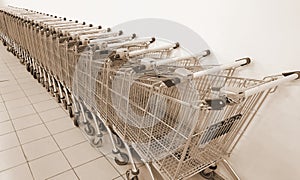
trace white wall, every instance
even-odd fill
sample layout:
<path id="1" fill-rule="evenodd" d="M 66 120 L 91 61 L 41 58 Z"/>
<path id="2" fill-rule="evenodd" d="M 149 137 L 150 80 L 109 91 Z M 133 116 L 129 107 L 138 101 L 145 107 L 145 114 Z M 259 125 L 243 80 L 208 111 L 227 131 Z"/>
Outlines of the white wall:
<path id="1" fill-rule="evenodd" d="M 5 0 L 8 4 L 63 16 L 73 19 L 83 20 L 108 27 L 130 20 L 147 17 L 151 18 L 155 17 L 169 19 L 185 25 L 199 33 L 207 42 L 220 62 L 231 61 L 237 58 L 248 56 L 255 61 L 247 70 L 243 71 L 243 75 L 256 78 L 260 78 L 266 75 L 275 74 L 287 70 L 300 70 L 300 0 L 294 0 L 210 0 L 196 0 L 184 1 L 158 0 L 146 1 L 132 0 L 128 1 L 118 0 L 100 1 L 102 0 L 68 1 L 54 0 L 50 1 L 18 0 Z M 276 93 L 271 95 L 253 123 L 231 156 L 230 161 L 242 179 L 250 180 L 269 179 L 299 179 L 300 173 L 298 166 L 300 161 L 300 144 L 298 138 L 300 134 L 300 88 L 300 81 L 280 87 Z"/>

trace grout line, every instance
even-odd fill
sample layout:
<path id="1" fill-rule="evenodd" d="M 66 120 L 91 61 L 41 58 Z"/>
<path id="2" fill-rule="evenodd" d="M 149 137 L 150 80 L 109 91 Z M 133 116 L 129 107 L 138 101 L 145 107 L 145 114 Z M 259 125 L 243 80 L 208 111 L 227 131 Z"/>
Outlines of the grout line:
<path id="1" fill-rule="evenodd" d="M 42 122 L 40 125 L 43 124 L 46 128 L 50 135 L 42 138 L 37 139 L 33 141 L 28 142 L 21 145 L 19 137 L 17 136 L 18 140 L 24 156 L 26 160 L 27 164 L 29 168 L 33 179 L 34 179 L 34 177 L 32 171 L 30 167 L 29 162 L 24 152 L 22 145 L 27 144 L 31 142 L 37 141 L 37 140 L 49 137 L 53 137 L 52 138 L 56 144 L 59 150 L 54 152 L 35 159 L 29 161 L 35 161 L 33 160 L 39 159 L 54 153 L 61 152 L 71 168 L 71 169 L 79 180 L 79 177 L 75 171 L 75 168 L 79 167 L 96 160 L 102 158 L 104 158 L 113 168 L 120 176 L 116 177 L 117 178 L 122 177 L 123 179 L 123 176 L 112 163 L 108 160 L 106 155 L 104 155 L 101 151 L 96 149 L 98 151 L 103 155 L 99 157 L 84 163 L 73 168 L 71 164 L 64 153 L 63 150 L 70 148 L 82 143 L 86 142 L 87 141 L 83 141 L 79 143 L 73 145 L 62 149 L 57 142 L 53 135 L 59 134 L 67 131 L 60 132 L 61 133 L 52 134 L 48 127 L 47 128 L 46 122 L 44 122 L 39 113 L 40 113 L 54 109 L 59 108 L 63 109 L 65 113 L 65 110 L 60 106 L 54 108 L 39 112 L 36 109 L 33 105 L 33 103 L 31 103 L 32 106 L 37 115 L 41 118 Z M 17 77 L 13 76 L 16 81 L 18 86 L 22 88 L 21 89 L 24 93 L 26 98 L 27 97 L 28 99 L 28 95 L 26 94 L 24 89 L 20 86 L 20 82 L 18 82 Z M 52 177 L 56 176 L 65 172 L 69 171 L 70 169 L 66 170 L 68 171 L 61 172 L 53 176 L 46 178 L 48 179 Z M 13 126 L 16 134 L 18 134 L 17 133 L 14 126 L 12 122 L 11 122 Z M 58 118 L 50 121 L 49 122 L 60 119 Z M 9 66 L 8 68 L 11 73 L 11 69 Z M 32 94 L 34 95 L 29 95 L 31 96 L 38 95 L 36 94 Z M 68 130 L 66 131 L 74 130 L 73 129 L 73 128 Z M 9 115 L 11 121 L 12 121 L 10 114 Z M 16 64 L 15 64 L 16 66 L 18 65 Z M 51 100 L 51 98 L 48 99 Z M 20 118 L 22 117 L 17 117 Z"/>
<path id="2" fill-rule="evenodd" d="M 0 173 L 4 172 L 11 169 L 15 168 L 24 164 L 29 164 L 27 162 L 23 162 L 21 163 L 9 168 L 1 170 Z"/>
<path id="3" fill-rule="evenodd" d="M 15 148 L 21 145 L 17 145 L 6 149 L 0 150 L 0 154 L 1 153 L 5 151 L 7 151 Z"/>
<path id="4" fill-rule="evenodd" d="M 31 169 L 28 163 L 28 161 L 26 155 L 25 155 L 23 147 L 21 146 L 21 142 L 19 136 L 18 137 L 16 129 L 14 125 L 15 124 L 13 124 L 11 119 L 12 119 L 10 115 L 6 106 L 5 101 L 4 102 L 4 103 L 6 110 L 8 113 L 7 113 L 9 117 L 13 127 L 14 131 L 16 134 L 17 139 L 19 143 L 19 145 L 20 147 L 26 162 L 28 165 L 32 178 L 34 179 L 34 177 Z M 0 95 L 2 99 L 3 99 L 2 96 L 3 95 Z M 16 167 L 15 165 L 14 167 Z M 1 172 L 3 172 L 2 170 Z"/>

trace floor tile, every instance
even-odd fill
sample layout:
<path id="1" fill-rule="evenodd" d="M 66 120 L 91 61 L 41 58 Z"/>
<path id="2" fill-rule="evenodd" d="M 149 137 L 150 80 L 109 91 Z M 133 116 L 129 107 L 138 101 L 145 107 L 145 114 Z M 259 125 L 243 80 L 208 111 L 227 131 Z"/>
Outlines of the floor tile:
<path id="1" fill-rule="evenodd" d="M 36 113 L 36 112 L 33 107 L 32 105 L 26 105 L 28 106 L 20 107 L 12 109 L 9 110 L 10 117 L 13 119 L 19 118 L 24 116 Z"/>
<path id="2" fill-rule="evenodd" d="M 91 146 L 88 142 L 84 142 L 77 145 L 71 147 L 64 150 L 63 151 L 67 159 L 70 163 L 72 167 L 76 167 L 89 161 L 93 160 L 102 156 L 101 153 L 97 152 L 97 150 Z"/>
<path id="3" fill-rule="evenodd" d="M 0 113 L 0 122 L 2 122 L 8 120 L 9 120 L 9 116 L 7 112 L 8 111 L 3 111 L 1 112 Z"/>
<path id="4" fill-rule="evenodd" d="M 24 129 L 26 128 L 40 124 L 42 124 L 43 123 L 40 117 L 36 114 L 32 114 L 30 115 L 25 116 L 15 119 L 12 120 L 12 121 L 16 130 Z"/>
<path id="5" fill-rule="evenodd" d="M 12 125 L 11 121 L 4 121 L 6 122 L 1 122 L 0 125 L 0 135 L 1 135 L 14 131 L 13 125 Z"/>
<path id="6" fill-rule="evenodd" d="M 36 86 L 35 84 L 34 88 L 28 89 L 24 89 L 25 94 L 28 96 L 43 93 L 41 92 L 45 92 L 45 89 L 39 86 Z"/>
<path id="7" fill-rule="evenodd" d="M 52 99 L 53 97 L 50 96 L 49 93 L 45 92 L 43 93 L 37 94 L 29 96 L 28 95 L 28 99 L 29 99 L 31 103 L 36 103 Z"/>
<path id="8" fill-rule="evenodd" d="M 54 135 L 54 137 L 56 141 L 62 150 L 63 149 L 69 147 L 82 142 L 86 141 L 86 140 L 83 136 L 79 129 L 72 129 L 67 131 Z"/>
<path id="9" fill-rule="evenodd" d="M 27 72 L 22 71 L 24 72 L 20 72 L 19 68 L 15 68 L 15 69 L 12 70 L 15 71 L 19 71 L 19 73 L 14 74 L 14 77 L 17 79 L 22 79 L 27 78 L 32 76 Z M 24 69 L 26 68 L 22 68 L 20 69 Z"/>
<path id="10" fill-rule="evenodd" d="M 57 174 L 61 173 L 71 168 L 61 152 L 57 152 L 43 157 L 30 162 L 29 163 L 31 169 L 34 177 L 35 179 L 42 180 L 53 176 Z"/>
<path id="11" fill-rule="evenodd" d="M 3 102 L 0 102 L 0 112 L 5 111 L 6 111 L 6 108 Z"/>
<path id="12" fill-rule="evenodd" d="M 18 91 L 20 91 L 18 92 L 22 91 L 22 90 L 18 84 L 15 84 L 7 86 L 0 88 L 1 95 L 2 94 L 6 94 Z"/>
<path id="13" fill-rule="evenodd" d="M 58 119 L 59 118 L 68 117 L 67 113 L 60 107 L 52 109 L 39 113 L 41 117 L 44 122 L 47 122 Z"/>
<path id="14" fill-rule="evenodd" d="M 0 151 L 1 151 L 14 147 L 19 145 L 19 142 L 17 136 L 15 132 L 14 132 L 0 136 Z"/>
<path id="15" fill-rule="evenodd" d="M 42 124 L 43 125 L 39 125 L 28 128 L 18 131 L 17 130 L 17 134 L 20 140 L 21 144 L 22 144 L 39 139 L 45 137 L 46 137 L 50 135 L 48 131 L 44 125 Z"/>
<path id="16" fill-rule="evenodd" d="M 48 128 L 51 134 L 56 134 L 60 132 L 74 128 L 73 122 L 71 118 L 67 117 L 63 117 L 65 118 L 60 118 L 56 120 L 51 121 L 46 123 L 46 125 Z"/>
<path id="17" fill-rule="evenodd" d="M 54 152 L 59 151 L 59 149 L 52 137 L 48 136 L 50 137 L 43 138 L 26 144 L 22 145 L 24 151 L 25 157 L 26 155 L 27 160 L 31 161 L 32 160 L 46 155 Z"/>
<path id="18" fill-rule="evenodd" d="M 17 166 L 13 168 L 7 170 L 0 173 L 0 179 L 3 180 L 33 180 L 33 178 L 31 174 L 30 170 L 27 164 L 24 164 Z"/>
<path id="19" fill-rule="evenodd" d="M 16 166 L 21 164 L 25 162 L 26 162 L 25 158 L 21 149 L 20 147 L 21 146 L 17 147 L 0 152 L 0 160 L 1 158 L 0 165 L 0 171 Z"/>
<path id="20" fill-rule="evenodd" d="M 22 90 L 17 90 L 19 91 L 10 92 L 6 94 L 2 94 L 3 100 L 6 101 L 17 99 L 22 98 L 26 96 Z"/>
<path id="21" fill-rule="evenodd" d="M 83 165 L 76 168 L 75 167 L 75 171 L 78 176 L 80 180 L 98 180 L 100 176 L 101 178 L 102 179 L 112 179 L 119 176 L 118 172 L 114 169 L 108 161 L 103 157 Z"/>
<path id="22" fill-rule="evenodd" d="M 37 82 L 32 81 L 34 82 L 25 82 L 27 83 L 24 82 L 19 84 L 20 88 L 24 90 L 32 89 L 33 88 L 37 86 L 37 84 L 36 86 Z M 27 93 L 26 95 L 28 96 Z"/>
<path id="23" fill-rule="evenodd" d="M 147 180 L 151 179 L 150 173 L 149 172 L 147 168 L 145 167 L 147 166 L 141 166 L 143 167 L 139 167 L 139 172 L 138 179 L 141 180 Z M 151 169 L 154 177 L 155 179 L 156 180 L 163 180 L 163 178 L 159 173 L 153 166 Z M 127 179 L 126 176 L 126 174 L 123 174 L 123 178 L 126 179 Z M 200 178 L 199 180 L 201 180 Z"/>
<path id="24" fill-rule="evenodd" d="M 0 84 L 0 88 L 3 88 L 7 86 L 13 85 L 17 85 L 18 84 L 16 80 L 15 81 L 13 77 L 6 77 L 4 82 L 3 80 Z M 3 78 L 5 77 L 0 76 Z"/>
<path id="25" fill-rule="evenodd" d="M 48 179 L 49 180 L 78 180 L 78 179 L 73 170 L 68 170 L 70 171 L 67 171 L 63 173 Z"/>
<path id="26" fill-rule="evenodd" d="M 21 88 L 23 84 L 28 84 L 29 83 L 37 81 L 31 77 L 27 77 L 22 79 L 17 79 L 17 82 L 20 84 Z"/>
<path id="27" fill-rule="evenodd" d="M 50 100 L 39 102 L 35 104 L 33 104 L 33 105 L 37 112 L 41 112 L 52 109 L 58 107 L 59 107 L 59 105 L 55 100 L 51 99 Z"/>
<path id="28" fill-rule="evenodd" d="M 24 98 L 21 98 L 9 101 L 6 101 L 5 104 L 8 110 L 8 111 L 15 108 L 26 106 L 30 104 L 31 104 L 27 97 L 22 97 Z"/>
<path id="29" fill-rule="evenodd" d="M 117 177 L 112 180 L 126 180 L 121 176 Z"/>
<path id="30" fill-rule="evenodd" d="M 111 140 L 108 134 L 106 132 L 102 138 L 102 146 L 98 148 L 102 153 L 102 154 L 107 155 L 112 153 L 113 146 L 112 145 Z"/>
<path id="31" fill-rule="evenodd" d="M 131 169 L 132 167 L 131 163 L 129 163 L 126 165 L 121 166 L 117 165 L 114 159 L 116 156 L 112 154 L 110 154 L 106 156 L 106 158 L 112 165 L 120 174 L 125 174 L 127 170 Z M 138 168 L 142 167 L 144 164 L 140 161 L 142 160 L 138 160 L 134 158 L 135 163 Z M 125 152 L 126 154 L 128 153 L 126 152 Z"/>

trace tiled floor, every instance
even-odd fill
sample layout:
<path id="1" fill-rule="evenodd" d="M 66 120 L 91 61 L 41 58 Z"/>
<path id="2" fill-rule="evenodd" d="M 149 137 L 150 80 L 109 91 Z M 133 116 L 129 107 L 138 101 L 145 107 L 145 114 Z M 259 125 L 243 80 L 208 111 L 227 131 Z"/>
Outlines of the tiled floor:
<path id="1" fill-rule="evenodd" d="M 67 112 L 54 100 L 38 82 L 31 77 L 31 76 L 12 54 L 8 53 L 4 47 L 0 44 L 0 180 L 32 180 L 30 179 L 41 180 L 47 179 L 56 180 L 74 180 L 79 179 L 83 180 L 104 179 L 116 179 L 118 180 L 125 179 L 125 172 L 130 166 L 117 166 L 112 158 L 111 149 L 106 147 L 100 148 L 100 152 L 91 147 L 78 128 L 74 127 L 72 121 L 68 116 Z M 149 179 L 149 175 L 144 165 L 140 169 L 141 174 L 138 179 Z M 191 179 L 200 179 L 200 177 L 196 176 Z"/>

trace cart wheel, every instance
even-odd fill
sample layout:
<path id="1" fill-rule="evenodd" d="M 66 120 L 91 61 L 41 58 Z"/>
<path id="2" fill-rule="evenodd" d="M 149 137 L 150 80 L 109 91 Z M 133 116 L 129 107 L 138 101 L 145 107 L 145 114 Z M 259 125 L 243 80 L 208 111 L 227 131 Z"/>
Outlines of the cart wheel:
<path id="1" fill-rule="evenodd" d="M 134 176 L 130 179 L 133 180 L 138 180 L 138 176 Z"/>
<path id="2" fill-rule="evenodd" d="M 120 166 L 127 165 L 129 160 L 129 158 L 127 154 L 122 152 L 120 152 L 120 156 L 121 156 L 123 161 L 121 161 L 116 157 L 115 156 L 115 160 L 114 158 L 116 164 Z"/>
<path id="3" fill-rule="evenodd" d="M 39 73 L 38 72 L 37 77 L 38 83 L 41 83 L 41 78 Z"/>
<path id="4" fill-rule="evenodd" d="M 48 93 L 50 90 L 48 82 L 44 82 L 45 87 Z"/>
<path id="5" fill-rule="evenodd" d="M 35 70 L 33 70 L 33 75 L 34 79 L 37 79 L 37 74 Z"/>
<path id="6" fill-rule="evenodd" d="M 63 99 L 63 104 L 65 109 L 68 110 L 68 105 L 66 99 Z"/>
<path id="7" fill-rule="evenodd" d="M 102 146 L 102 138 L 99 138 L 98 142 L 97 140 L 96 142 L 96 138 L 94 138 L 91 143 L 92 143 L 92 145 L 96 148 L 98 148 Z"/>
<path id="8" fill-rule="evenodd" d="M 33 74 L 33 68 L 34 67 L 30 66 L 30 72 L 32 76 Z"/>
<path id="9" fill-rule="evenodd" d="M 107 130 L 105 126 L 101 120 L 99 119 L 97 119 L 99 126 L 100 131 L 106 132 Z"/>
<path id="10" fill-rule="evenodd" d="M 72 111 L 72 106 L 68 106 L 69 117 L 72 118 L 74 117 L 73 110 Z"/>
<path id="11" fill-rule="evenodd" d="M 214 175 L 215 177 L 215 173 L 216 172 L 212 171 L 208 173 L 204 172 L 206 171 L 204 170 L 199 173 L 203 178 L 208 179 L 213 179 Z"/>
<path id="12" fill-rule="evenodd" d="M 91 124 L 87 123 L 84 128 L 84 132 L 85 131 L 87 135 L 92 136 L 96 135 L 95 134 L 95 130 L 93 126 Z"/>
<path id="13" fill-rule="evenodd" d="M 46 88 L 46 81 L 44 79 L 43 77 L 42 86 Z"/>
<path id="14" fill-rule="evenodd" d="M 73 123 L 75 127 L 79 127 L 79 114 L 75 114 L 74 118 Z"/>
<path id="15" fill-rule="evenodd" d="M 137 169 L 138 171 L 134 173 L 131 169 L 129 170 L 127 170 L 126 173 L 126 179 L 129 180 L 138 180 L 139 169 Z M 133 176 L 130 178 L 130 177 L 132 174 Z"/>
<path id="16" fill-rule="evenodd" d="M 61 99 L 59 94 L 57 93 L 55 94 L 57 103 L 61 103 Z"/>
<path id="17" fill-rule="evenodd" d="M 26 69 L 29 73 L 30 71 L 30 64 L 27 63 L 26 65 Z"/>
<path id="18" fill-rule="evenodd" d="M 125 146 L 123 142 L 120 137 L 116 136 L 115 135 L 116 139 L 116 143 L 117 147 L 122 148 L 126 147 Z"/>
<path id="19" fill-rule="evenodd" d="M 55 97 L 54 88 L 52 87 L 50 87 L 50 94 L 54 97 Z"/>
<path id="20" fill-rule="evenodd" d="M 89 119 L 93 119 L 93 117 L 90 111 L 88 110 L 84 111 L 86 112 L 87 116 Z"/>

